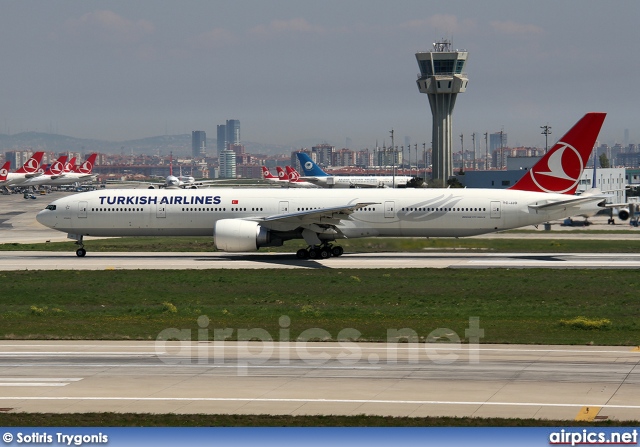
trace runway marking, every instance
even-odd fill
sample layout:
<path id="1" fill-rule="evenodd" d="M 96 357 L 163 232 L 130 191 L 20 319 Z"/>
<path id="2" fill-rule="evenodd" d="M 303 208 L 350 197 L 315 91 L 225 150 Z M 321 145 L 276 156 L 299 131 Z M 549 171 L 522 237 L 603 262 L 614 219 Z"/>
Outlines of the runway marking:
<path id="1" fill-rule="evenodd" d="M 601 407 L 597 406 L 586 406 L 581 408 L 577 415 L 575 419 L 577 421 L 581 421 L 592 422 L 601 410 Z"/>
<path id="2" fill-rule="evenodd" d="M 47 364 L 50 366 L 81 366 L 85 368 L 111 368 L 115 367 L 122 368 L 157 368 L 161 367 L 174 368 L 194 368 L 217 369 L 264 369 L 319 370 L 354 370 L 377 371 L 383 368 L 377 366 L 334 366 L 312 365 L 305 366 L 287 365 L 270 365 L 248 364 L 231 363 L 222 365 L 212 363 L 210 364 L 188 364 L 156 363 L 152 364 L 138 363 L 117 364 L 115 363 L 72 363 L 56 362 Z M 1 366 L 18 367 L 37 367 L 42 366 L 36 363 L 15 363 L 13 364 L 5 364 Z"/>
<path id="3" fill-rule="evenodd" d="M 0 387 L 60 387 L 68 385 L 73 382 L 82 380 L 82 378 L 0 378 Z"/>
<path id="4" fill-rule="evenodd" d="M 476 406 L 506 406 L 529 407 L 557 407 L 570 408 L 581 407 L 619 409 L 640 409 L 640 405 L 595 405 L 580 403 L 571 404 L 567 403 L 504 402 L 460 401 L 401 400 L 361 399 L 333 399 L 311 398 L 304 399 L 300 398 L 228 398 L 170 397 L 75 397 L 60 396 L 56 397 L 46 396 L 38 397 L 26 396 L 24 397 L 0 397 L 0 401 L 14 400 L 37 401 L 71 401 L 75 400 L 82 401 L 132 401 L 155 402 L 249 402 L 284 403 L 334 403 L 357 404 L 385 404 L 418 405 L 453 405 Z"/>
<path id="5" fill-rule="evenodd" d="M 612 350 L 573 349 L 527 348 L 509 348 L 505 349 L 497 348 L 472 347 L 473 351 L 507 353 L 536 352 L 545 353 L 612 354 L 627 354 L 631 352 L 640 352 L 640 345 L 629 350 L 624 345 Z M 418 346 L 412 346 L 405 343 L 390 343 L 385 346 L 366 346 L 370 343 L 362 343 L 361 347 L 363 351 L 391 350 L 396 351 L 425 350 L 453 350 L 470 351 L 470 345 L 427 344 L 423 343 L 414 343 Z M 117 351 L 54 351 L 50 352 L 28 351 L 10 351 L 0 352 L 0 356 L 25 355 L 47 355 L 56 354 L 60 355 L 79 354 L 83 355 L 94 354 L 103 354 L 112 355 L 116 354 L 129 355 L 155 355 L 159 353 L 155 351 L 133 351 L 129 352 Z M 302 348 L 298 347 L 295 341 L 287 342 L 272 341 L 278 350 L 296 350 L 300 349 L 311 350 L 345 350 L 343 346 L 311 346 L 307 345 Z M 39 344 L 28 345 L 0 344 L 0 348 L 5 347 L 20 347 L 24 348 L 31 347 L 50 347 L 61 346 L 69 349 L 69 345 Z M 223 344 L 216 344 L 216 342 L 206 342 L 210 347 L 230 349 L 242 347 L 244 349 L 246 345 L 238 346 L 234 340 Z M 72 345 L 72 347 L 83 348 L 96 348 L 102 345 L 90 344 L 92 345 Z M 202 344 L 194 340 L 188 347 L 202 349 Z M 122 345 L 126 348 L 149 348 L 149 345 Z M 251 342 L 248 346 L 259 346 L 259 342 Z M 168 346 L 176 348 L 186 348 L 178 344 Z M 161 354 L 167 353 L 164 350 Z"/>

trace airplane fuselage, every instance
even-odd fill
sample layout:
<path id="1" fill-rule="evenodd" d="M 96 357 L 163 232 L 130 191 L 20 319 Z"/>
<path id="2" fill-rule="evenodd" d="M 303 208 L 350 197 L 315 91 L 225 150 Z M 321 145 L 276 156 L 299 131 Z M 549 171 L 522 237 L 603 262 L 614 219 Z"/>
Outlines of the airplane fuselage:
<path id="1" fill-rule="evenodd" d="M 305 177 L 306 180 L 318 186 L 325 188 L 354 188 L 359 187 L 363 188 L 370 187 L 375 188 L 386 187 L 391 188 L 406 185 L 408 181 L 413 177 L 405 176 L 337 176 L 328 176 L 324 177 L 320 176 L 311 176 Z"/>
<path id="2" fill-rule="evenodd" d="M 48 227 L 72 234 L 90 236 L 212 236 L 215 223 L 223 219 L 258 221 L 263 218 L 359 203 L 374 203 L 352 213 L 349 217 L 334 224 L 345 237 L 354 238 L 375 236 L 408 237 L 464 237 L 537 224 L 564 217 L 575 212 L 559 210 L 549 211 L 531 209 L 529 206 L 567 198 L 560 194 L 484 189 L 353 189 L 346 191 L 291 189 L 260 189 L 208 188 L 195 190 L 139 190 L 131 189 L 94 191 L 77 194 L 56 200 L 38 214 L 37 220 Z"/>

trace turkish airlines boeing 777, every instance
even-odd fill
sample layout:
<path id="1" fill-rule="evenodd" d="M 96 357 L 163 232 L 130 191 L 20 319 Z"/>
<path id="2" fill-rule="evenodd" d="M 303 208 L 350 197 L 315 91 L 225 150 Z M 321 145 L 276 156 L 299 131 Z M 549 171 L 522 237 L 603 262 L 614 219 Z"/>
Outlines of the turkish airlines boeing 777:
<path id="1" fill-rule="evenodd" d="M 605 201 L 600 194 L 583 193 L 580 197 L 573 195 L 605 117 L 605 113 L 588 113 L 518 182 L 509 189 L 342 189 L 280 189 L 218 188 L 191 190 L 102 190 L 76 194 L 54 201 L 37 215 L 37 220 L 43 225 L 66 233 L 78 243 L 77 256 L 84 256 L 83 236 L 213 236 L 218 249 L 231 252 L 257 251 L 260 247 L 279 246 L 289 239 L 303 239 L 309 247 L 298 250 L 297 257 L 324 258 L 341 255 L 344 249 L 331 243 L 340 238 L 383 237 L 463 237 L 534 225 L 579 214 L 582 206 Z"/>

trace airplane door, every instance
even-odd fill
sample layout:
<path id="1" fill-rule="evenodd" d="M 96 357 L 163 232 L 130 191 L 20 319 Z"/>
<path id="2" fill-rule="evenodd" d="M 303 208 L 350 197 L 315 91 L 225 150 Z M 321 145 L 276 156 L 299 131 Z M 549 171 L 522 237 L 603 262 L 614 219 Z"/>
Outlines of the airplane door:
<path id="1" fill-rule="evenodd" d="M 280 201 L 279 204 L 279 214 L 284 214 L 288 213 L 289 203 L 288 201 Z"/>
<path id="2" fill-rule="evenodd" d="M 500 202 L 498 201 L 492 201 L 490 205 L 490 217 L 493 219 L 497 219 L 501 218 L 501 211 Z"/>
<path id="3" fill-rule="evenodd" d="M 81 201 L 79 202 L 78 203 L 78 217 L 81 218 L 86 218 L 87 216 L 87 212 L 88 202 L 86 201 Z"/>
<path id="4" fill-rule="evenodd" d="M 385 218 L 393 218 L 395 215 L 395 202 L 393 201 L 385 201 L 384 204 L 384 212 Z"/>
<path id="5" fill-rule="evenodd" d="M 156 204 L 156 217 L 159 218 L 165 218 L 166 216 L 166 204 Z"/>

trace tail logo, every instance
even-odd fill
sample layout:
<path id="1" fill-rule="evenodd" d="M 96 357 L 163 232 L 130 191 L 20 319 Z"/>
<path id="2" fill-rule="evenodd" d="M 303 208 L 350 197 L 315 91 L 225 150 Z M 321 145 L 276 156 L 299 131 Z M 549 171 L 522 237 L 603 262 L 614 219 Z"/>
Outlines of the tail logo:
<path id="1" fill-rule="evenodd" d="M 79 170 L 83 173 L 86 174 L 90 173 L 92 169 L 92 164 L 88 161 L 86 161 L 80 168 Z"/>
<path id="2" fill-rule="evenodd" d="M 31 158 L 25 163 L 24 168 L 24 170 L 30 173 L 36 172 L 38 168 L 39 164 L 35 159 Z"/>
<path id="3" fill-rule="evenodd" d="M 8 170 L 6 169 L 0 169 L 0 177 L 6 177 L 8 174 Z"/>
<path id="4" fill-rule="evenodd" d="M 313 167 L 313 163 L 311 161 L 307 161 L 304 166 L 305 166 L 306 171 L 307 170 L 311 170 Z"/>
<path id="5" fill-rule="evenodd" d="M 57 175 L 61 173 L 63 169 L 63 166 L 61 162 L 58 161 L 54 163 L 50 170 L 54 175 Z"/>
<path id="6" fill-rule="evenodd" d="M 278 175 L 280 178 L 284 178 L 284 173 L 283 171 L 279 171 L 278 174 Z"/>
<path id="7" fill-rule="evenodd" d="M 558 142 L 554 151 L 549 156 L 547 163 L 547 171 L 544 167 L 531 169 L 530 174 L 533 181 L 541 190 L 550 193 L 564 193 L 576 187 L 578 183 L 584 166 L 583 161 L 578 151 L 572 146 L 563 142 Z M 565 167 L 570 167 L 569 172 L 565 171 Z"/>

